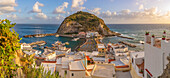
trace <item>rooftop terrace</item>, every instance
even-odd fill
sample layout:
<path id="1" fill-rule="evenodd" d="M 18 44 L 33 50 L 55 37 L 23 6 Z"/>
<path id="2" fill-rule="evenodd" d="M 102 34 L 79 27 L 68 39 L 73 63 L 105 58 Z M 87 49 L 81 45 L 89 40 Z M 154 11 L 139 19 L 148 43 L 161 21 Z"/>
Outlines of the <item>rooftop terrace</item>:
<path id="1" fill-rule="evenodd" d="M 96 77 L 110 78 L 113 78 L 113 75 L 115 75 L 115 70 L 113 65 L 109 64 L 96 64 L 92 72 L 92 75 Z"/>

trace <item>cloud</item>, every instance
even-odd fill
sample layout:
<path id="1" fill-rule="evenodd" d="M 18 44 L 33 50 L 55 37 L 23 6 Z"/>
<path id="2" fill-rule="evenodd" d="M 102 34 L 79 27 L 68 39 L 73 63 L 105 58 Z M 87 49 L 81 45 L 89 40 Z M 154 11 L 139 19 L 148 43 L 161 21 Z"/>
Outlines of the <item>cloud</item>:
<path id="1" fill-rule="evenodd" d="M 0 15 L 3 15 L 2 11 L 1 13 L 0 11 Z"/>
<path id="2" fill-rule="evenodd" d="M 142 3 L 139 7 L 139 10 L 144 9 L 144 7 Z"/>
<path id="3" fill-rule="evenodd" d="M 117 12 L 112 12 L 108 10 L 106 12 L 102 12 L 99 16 L 103 18 L 110 18 L 115 16 L 116 14 L 117 16 Z"/>
<path id="4" fill-rule="evenodd" d="M 134 4 L 139 5 L 139 3 L 137 2 Z"/>
<path id="5" fill-rule="evenodd" d="M 82 6 L 86 0 L 72 0 L 72 4 L 71 9 L 73 11 L 79 11 L 85 9 L 87 7 L 82 7 Z"/>
<path id="6" fill-rule="evenodd" d="M 28 17 L 29 21 L 30 20 L 34 19 L 32 17 Z"/>
<path id="7" fill-rule="evenodd" d="M 61 15 L 59 15 L 54 18 L 57 20 L 63 20 L 65 17 Z"/>
<path id="8" fill-rule="evenodd" d="M 121 10 L 120 13 L 123 14 L 129 14 L 131 11 L 128 9 L 124 9 L 126 10 Z"/>
<path id="9" fill-rule="evenodd" d="M 88 11 L 93 13 L 97 15 L 101 14 L 100 13 L 101 8 L 94 8 L 93 10 L 87 9 Z"/>
<path id="10" fill-rule="evenodd" d="M 108 10 L 109 11 L 103 12 L 99 15 L 99 16 L 105 20 L 107 24 L 108 23 L 168 23 L 166 22 L 170 21 L 170 11 L 164 14 L 160 13 L 160 10 L 157 9 L 157 7 L 153 7 L 151 8 L 147 8 L 140 11 L 131 11 L 127 9 L 126 10 L 122 10 L 117 12 L 112 12 Z"/>
<path id="11" fill-rule="evenodd" d="M 1 15 L 5 13 L 17 12 L 16 11 L 14 7 L 18 6 L 17 5 L 15 2 L 15 0 L 0 0 L 0 13 Z"/>
<path id="12" fill-rule="evenodd" d="M 13 14 L 5 16 L 10 19 L 17 19 L 17 15 L 16 14 Z"/>
<path id="13" fill-rule="evenodd" d="M 154 8 L 149 8 L 148 10 L 147 8 L 143 11 L 146 13 L 152 15 L 154 15 L 158 12 L 157 7 L 152 7 Z"/>
<path id="14" fill-rule="evenodd" d="M 63 10 L 66 8 L 67 8 L 69 3 L 68 2 L 64 2 L 61 6 L 58 7 L 52 12 L 56 14 L 67 13 Z"/>
<path id="15" fill-rule="evenodd" d="M 17 3 L 16 5 L 15 0 L 0 0 L 0 6 L 17 6 Z"/>
<path id="16" fill-rule="evenodd" d="M 39 9 L 39 6 L 43 7 L 45 5 L 41 3 L 39 3 L 38 1 L 34 4 L 33 9 L 33 10 L 29 12 L 36 13 L 41 13 L 42 11 L 43 10 Z"/>
<path id="17" fill-rule="evenodd" d="M 47 19 L 47 15 L 46 15 L 43 13 L 37 13 L 37 15 L 35 15 L 35 18 L 40 19 Z"/>

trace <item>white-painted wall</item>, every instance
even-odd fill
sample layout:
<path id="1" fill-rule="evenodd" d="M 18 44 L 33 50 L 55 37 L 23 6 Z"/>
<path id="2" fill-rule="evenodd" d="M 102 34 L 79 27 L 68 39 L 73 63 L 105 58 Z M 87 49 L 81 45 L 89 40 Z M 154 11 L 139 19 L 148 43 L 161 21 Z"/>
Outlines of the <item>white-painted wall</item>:
<path id="1" fill-rule="evenodd" d="M 41 66 L 45 67 L 44 68 L 44 70 L 48 71 L 46 72 L 51 71 L 51 74 L 53 74 L 55 70 L 56 66 L 56 63 L 41 63 Z"/>
<path id="2" fill-rule="evenodd" d="M 139 77 L 143 78 L 143 75 L 141 73 L 139 73 L 140 72 L 140 69 L 137 67 L 137 65 L 136 65 L 136 60 L 138 60 L 138 59 L 144 59 L 144 57 L 143 58 L 133 58 L 132 53 L 130 55 L 131 64 L 132 64 L 132 66 L 135 71 Z M 133 63 L 132 63 L 132 60 L 133 60 Z M 133 58 L 133 59 L 132 58 Z"/>
<path id="3" fill-rule="evenodd" d="M 85 76 L 85 71 L 74 71 L 68 70 L 68 78 L 85 78 L 86 74 Z M 72 74 L 73 72 L 74 76 L 72 76 Z"/>
<path id="4" fill-rule="evenodd" d="M 162 74 L 163 72 L 163 67 L 165 68 L 168 63 L 167 56 L 169 56 L 170 50 L 170 44 L 169 42 L 165 42 L 165 40 L 161 40 L 161 48 L 158 48 L 152 45 L 150 45 L 153 44 L 152 37 L 151 39 L 151 43 L 151 44 L 149 44 L 147 43 L 144 44 L 145 58 L 145 69 L 149 69 L 147 70 L 153 75 L 152 78 L 156 78 Z M 145 78 L 147 78 L 147 72 L 148 71 L 144 70 L 145 74 L 144 72 Z M 145 42 L 146 42 L 147 38 L 146 36 L 145 38 Z"/>

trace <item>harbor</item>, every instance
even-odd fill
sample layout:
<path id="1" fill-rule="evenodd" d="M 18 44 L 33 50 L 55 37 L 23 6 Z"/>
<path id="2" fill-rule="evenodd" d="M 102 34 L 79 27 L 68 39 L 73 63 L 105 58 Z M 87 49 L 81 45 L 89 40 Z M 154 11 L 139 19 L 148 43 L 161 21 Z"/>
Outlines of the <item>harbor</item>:
<path id="1" fill-rule="evenodd" d="M 46 44 L 46 42 L 44 41 L 38 41 L 34 42 L 28 44 L 32 46 L 34 45 L 38 45 L 41 46 Z"/>
<path id="2" fill-rule="evenodd" d="M 121 41 L 118 42 L 129 46 L 130 47 L 136 48 L 135 47 L 137 46 L 135 45 L 127 42 Z"/>
<path id="3" fill-rule="evenodd" d="M 39 34 L 27 35 L 22 36 L 26 38 L 35 37 L 42 37 L 49 36 L 53 36 L 57 34 L 55 33 L 51 33 L 47 34 Z"/>

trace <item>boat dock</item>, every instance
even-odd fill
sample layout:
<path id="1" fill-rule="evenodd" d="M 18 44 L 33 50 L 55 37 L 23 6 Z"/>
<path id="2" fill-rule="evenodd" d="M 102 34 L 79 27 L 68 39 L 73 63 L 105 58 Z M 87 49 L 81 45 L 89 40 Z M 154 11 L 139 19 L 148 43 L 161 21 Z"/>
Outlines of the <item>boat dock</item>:
<path id="1" fill-rule="evenodd" d="M 121 43 L 131 47 L 136 47 L 136 45 L 126 42 L 122 41 L 119 41 L 119 43 Z"/>
<path id="2" fill-rule="evenodd" d="M 69 37 L 73 38 L 75 36 L 71 35 L 63 35 L 61 34 L 58 36 L 63 37 Z"/>
<path id="3" fill-rule="evenodd" d="M 49 36 L 53 36 L 57 34 L 58 33 L 51 33 L 47 34 L 38 34 L 28 35 L 22 36 L 26 38 L 31 37 L 42 37 Z"/>
<path id="4" fill-rule="evenodd" d="M 32 46 L 33 45 L 37 45 L 46 44 L 46 42 L 44 41 L 36 41 L 38 42 L 33 42 L 28 44 Z"/>

